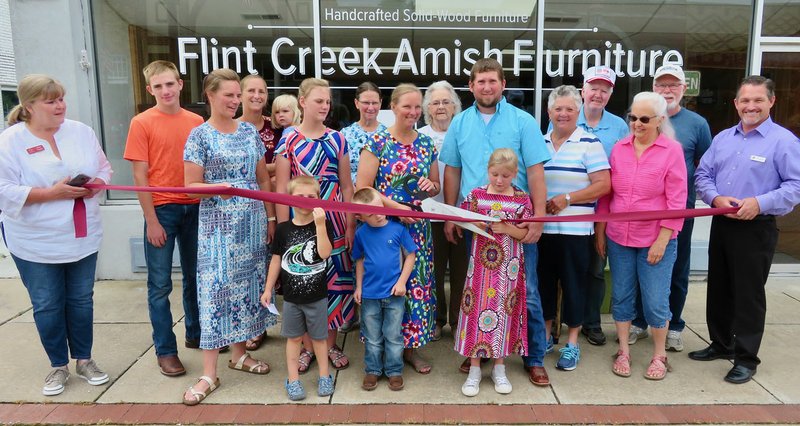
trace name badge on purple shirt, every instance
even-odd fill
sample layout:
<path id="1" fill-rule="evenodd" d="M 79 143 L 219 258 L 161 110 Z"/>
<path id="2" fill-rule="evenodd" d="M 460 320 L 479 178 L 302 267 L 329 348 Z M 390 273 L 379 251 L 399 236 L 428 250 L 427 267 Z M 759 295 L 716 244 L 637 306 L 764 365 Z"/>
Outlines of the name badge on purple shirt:
<path id="1" fill-rule="evenodd" d="M 758 162 L 763 163 L 766 161 L 766 158 L 761 156 L 754 155 L 750 155 L 750 160 Z"/>

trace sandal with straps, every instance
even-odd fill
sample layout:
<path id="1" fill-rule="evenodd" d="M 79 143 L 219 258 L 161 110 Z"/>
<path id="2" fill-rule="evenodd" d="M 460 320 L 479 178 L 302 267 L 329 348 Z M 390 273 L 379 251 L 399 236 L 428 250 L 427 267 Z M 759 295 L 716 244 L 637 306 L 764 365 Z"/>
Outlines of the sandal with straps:
<path id="1" fill-rule="evenodd" d="M 266 340 L 267 334 L 266 329 L 263 333 L 253 338 L 246 341 L 245 346 L 248 351 L 254 351 L 260 348 Z"/>
<path id="2" fill-rule="evenodd" d="M 613 373 L 619 376 L 624 377 L 630 377 L 631 373 L 630 366 L 630 353 L 623 353 L 620 349 L 614 356 L 615 360 L 612 369 Z"/>
<path id="3" fill-rule="evenodd" d="M 205 381 L 210 387 L 205 391 L 199 391 L 194 388 L 197 384 L 197 383 L 193 386 L 188 389 L 194 399 L 187 399 L 184 394 L 182 401 L 183 404 L 189 406 L 193 406 L 197 405 L 213 392 L 216 388 L 217 389 L 220 385 L 219 377 L 214 380 L 207 376 L 202 376 L 198 379 L 198 383 Z"/>
<path id="4" fill-rule="evenodd" d="M 307 373 L 309 369 L 312 362 L 316 359 L 314 353 L 302 347 L 298 360 L 298 373 L 302 375 L 303 374 Z"/>
<path id="5" fill-rule="evenodd" d="M 651 361 L 649 366 L 644 376 L 646 379 L 653 380 L 660 380 L 664 379 L 667 373 L 673 370 L 667 360 L 667 356 L 654 356 Z"/>
<path id="6" fill-rule="evenodd" d="M 339 370 L 346 369 L 349 365 L 349 360 L 347 357 L 338 346 L 334 344 L 328 351 L 328 356 L 330 360 L 333 365 L 334 369 Z"/>
<path id="7" fill-rule="evenodd" d="M 266 363 L 262 361 L 257 360 L 251 357 L 249 353 L 245 352 L 239 359 L 236 363 L 229 361 L 228 368 L 236 370 L 250 373 L 260 375 L 264 375 L 270 373 L 270 366 Z M 255 364 L 248 366 L 244 364 L 248 358 L 256 362 Z"/>

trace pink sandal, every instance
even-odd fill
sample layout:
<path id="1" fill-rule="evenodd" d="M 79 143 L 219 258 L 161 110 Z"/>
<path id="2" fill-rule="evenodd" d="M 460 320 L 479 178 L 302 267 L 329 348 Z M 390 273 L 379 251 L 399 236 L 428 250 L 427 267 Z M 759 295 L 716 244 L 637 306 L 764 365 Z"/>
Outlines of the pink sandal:
<path id="1" fill-rule="evenodd" d="M 613 373 L 619 376 L 624 377 L 630 377 L 631 373 L 630 366 L 630 353 L 623 353 L 620 349 L 614 357 L 615 359 L 612 369 Z"/>
<path id="2" fill-rule="evenodd" d="M 302 375 L 303 374 L 307 373 L 309 369 L 311 364 L 315 359 L 315 354 L 305 348 L 302 348 L 299 356 L 298 363 L 298 373 Z"/>
<path id="3" fill-rule="evenodd" d="M 653 380 L 660 380 L 664 379 L 667 373 L 672 370 L 670 365 L 667 360 L 666 356 L 661 357 L 659 356 L 654 356 L 651 361 L 649 366 L 644 376 L 646 379 Z"/>

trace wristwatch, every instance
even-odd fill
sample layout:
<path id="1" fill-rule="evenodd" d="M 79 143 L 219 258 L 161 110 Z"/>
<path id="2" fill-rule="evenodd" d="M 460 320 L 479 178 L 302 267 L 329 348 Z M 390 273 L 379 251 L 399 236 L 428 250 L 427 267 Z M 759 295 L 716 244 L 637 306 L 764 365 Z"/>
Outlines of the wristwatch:
<path id="1" fill-rule="evenodd" d="M 566 201 L 567 205 L 567 207 L 569 207 L 571 203 L 571 198 L 570 193 L 566 193 L 565 196 Z"/>

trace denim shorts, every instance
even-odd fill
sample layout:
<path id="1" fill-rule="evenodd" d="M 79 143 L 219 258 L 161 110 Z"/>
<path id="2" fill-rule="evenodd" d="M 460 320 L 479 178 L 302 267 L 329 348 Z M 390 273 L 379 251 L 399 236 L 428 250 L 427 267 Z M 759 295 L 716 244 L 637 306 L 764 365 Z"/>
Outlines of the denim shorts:
<path id="1" fill-rule="evenodd" d="M 608 238 L 607 242 L 608 256 L 612 279 L 612 314 L 615 321 L 622 322 L 632 321 L 637 317 L 636 304 L 637 295 L 641 292 L 644 317 L 648 325 L 655 328 L 664 328 L 671 319 L 669 300 L 672 270 L 677 254 L 677 244 L 676 239 L 671 239 L 667 245 L 662 259 L 656 265 L 650 265 L 647 261 L 649 247 L 629 247 L 621 245 Z"/>
<path id="2" fill-rule="evenodd" d="M 323 340 L 327 339 L 328 333 L 328 327 L 327 316 L 328 312 L 327 303 L 327 297 L 317 301 L 305 304 L 295 304 L 284 300 L 283 308 L 281 334 L 287 338 L 295 338 L 300 337 L 307 332 L 312 340 Z"/>

